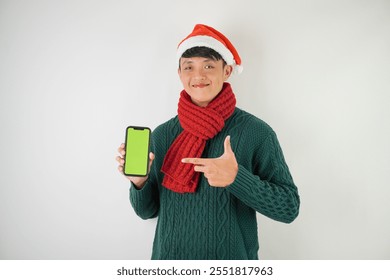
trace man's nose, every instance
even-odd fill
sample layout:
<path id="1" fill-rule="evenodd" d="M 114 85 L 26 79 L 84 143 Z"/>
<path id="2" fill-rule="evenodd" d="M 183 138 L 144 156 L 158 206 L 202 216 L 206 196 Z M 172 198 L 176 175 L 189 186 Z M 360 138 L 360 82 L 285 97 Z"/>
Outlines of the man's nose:
<path id="1" fill-rule="evenodd" d="M 196 70 L 195 70 L 194 74 L 194 78 L 201 80 L 204 80 L 205 78 L 205 72 L 203 68 L 201 68 Z"/>

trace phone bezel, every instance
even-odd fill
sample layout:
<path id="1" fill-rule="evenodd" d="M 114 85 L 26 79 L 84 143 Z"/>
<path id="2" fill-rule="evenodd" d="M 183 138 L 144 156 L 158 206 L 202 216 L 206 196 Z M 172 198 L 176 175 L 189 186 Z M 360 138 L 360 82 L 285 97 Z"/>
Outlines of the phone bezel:
<path id="1" fill-rule="evenodd" d="M 124 159 L 125 163 L 124 161 L 123 171 L 124 175 L 129 176 L 140 177 L 144 177 L 148 175 L 149 171 L 149 156 L 150 150 L 151 134 L 151 130 L 149 127 L 141 126 L 128 126 L 125 131 L 125 151 L 127 154 L 127 150 L 128 135 L 128 131 L 129 129 L 140 130 L 148 130 L 148 143 L 146 167 L 146 174 L 140 174 L 126 173 L 126 155 L 125 153 Z"/>

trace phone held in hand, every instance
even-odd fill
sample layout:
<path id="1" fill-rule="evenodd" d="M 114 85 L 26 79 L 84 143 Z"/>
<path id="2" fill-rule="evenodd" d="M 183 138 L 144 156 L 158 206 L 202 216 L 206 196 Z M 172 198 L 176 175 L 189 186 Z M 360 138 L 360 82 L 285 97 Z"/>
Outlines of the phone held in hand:
<path id="1" fill-rule="evenodd" d="M 124 167 L 123 171 L 126 176 L 136 176 L 143 177 L 147 175 L 149 171 L 149 159 L 150 139 L 151 131 L 149 127 L 128 126 L 126 129 L 125 152 L 126 152 L 124 160 L 125 160 Z"/>

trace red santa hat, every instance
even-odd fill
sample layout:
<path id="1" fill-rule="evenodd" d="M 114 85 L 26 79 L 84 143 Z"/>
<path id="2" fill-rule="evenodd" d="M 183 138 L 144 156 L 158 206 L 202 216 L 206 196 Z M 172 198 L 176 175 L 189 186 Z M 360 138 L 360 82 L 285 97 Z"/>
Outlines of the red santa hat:
<path id="1" fill-rule="evenodd" d="M 241 64 L 241 59 L 237 51 L 231 42 L 223 34 L 211 27 L 201 24 L 197 24 L 189 35 L 179 43 L 177 50 L 177 59 L 179 60 L 184 52 L 189 49 L 195 47 L 206 47 L 210 48 L 214 50 L 220 54 L 227 64 L 233 66 L 233 72 L 240 73 L 242 72 L 243 68 Z"/>

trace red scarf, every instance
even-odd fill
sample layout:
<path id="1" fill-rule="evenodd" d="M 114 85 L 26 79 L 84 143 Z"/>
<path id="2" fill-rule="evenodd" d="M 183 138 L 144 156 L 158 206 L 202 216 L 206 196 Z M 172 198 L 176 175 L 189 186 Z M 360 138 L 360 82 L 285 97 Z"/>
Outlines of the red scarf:
<path id="1" fill-rule="evenodd" d="M 229 83 L 224 83 L 222 90 L 206 107 L 200 107 L 191 102 L 191 98 L 185 90 L 181 91 L 178 107 L 178 117 L 183 130 L 171 145 L 165 157 L 161 171 L 165 174 L 162 185 L 175 192 L 182 193 L 191 193 L 195 192 L 198 184 L 200 173 L 194 171 L 194 166 L 191 164 L 185 164 L 180 161 L 184 158 L 199 158 L 202 154 L 207 140 L 212 138 L 220 132 L 224 126 L 225 122 L 233 113 L 235 108 L 236 102 L 235 96 Z"/>

